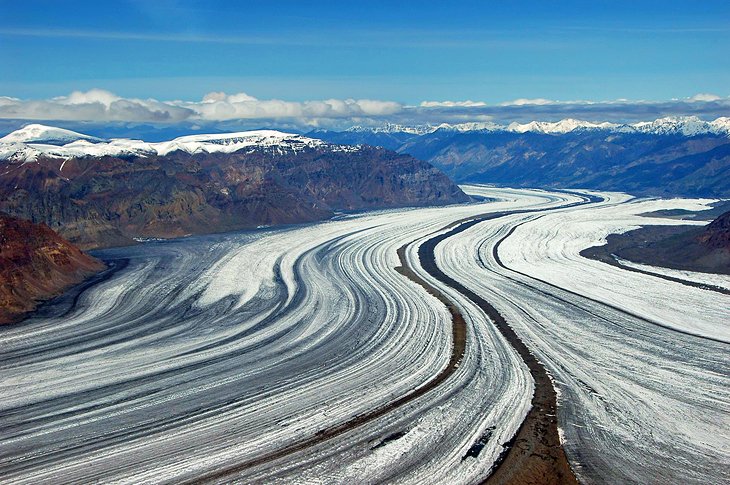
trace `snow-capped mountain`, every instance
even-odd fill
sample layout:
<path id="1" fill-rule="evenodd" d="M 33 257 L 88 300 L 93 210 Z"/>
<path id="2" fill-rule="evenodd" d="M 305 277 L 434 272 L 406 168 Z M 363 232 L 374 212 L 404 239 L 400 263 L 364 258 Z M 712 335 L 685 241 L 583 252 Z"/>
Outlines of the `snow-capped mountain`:
<path id="1" fill-rule="evenodd" d="M 447 177 L 427 163 L 409 156 L 370 146 L 340 145 L 299 135 L 269 130 L 185 136 L 159 143 L 150 143 L 139 140 L 115 139 L 93 143 L 82 138 L 61 146 L 39 143 L 0 143 L 0 211 L 21 218 L 44 222 L 83 248 L 129 244 L 136 238 L 167 237 L 223 231 L 267 225 L 309 222 L 331 217 L 336 211 L 357 210 L 465 202 L 470 199 Z M 24 139 L 15 132 L 10 140 Z"/>
<path id="2" fill-rule="evenodd" d="M 1 138 L 0 143 L 32 143 L 54 145 L 63 145 L 80 140 L 84 140 L 93 143 L 103 142 L 103 139 L 75 132 L 70 130 L 39 124 L 30 124 Z"/>
<path id="3" fill-rule="evenodd" d="M 314 148 L 328 145 L 331 151 L 354 151 L 356 147 L 330 145 L 321 140 L 273 130 L 260 130 L 221 134 L 201 134 L 179 137 L 169 141 L 151 143 L 140 140 L 126 139 L 114 139 L 106 141 L 93 137 L 68 130 L 40 125 L 29 125 L 0 139 L 0 160 L 25 161 L 33 161 L 42 156 L 67 159 L 76 157 L 127 156 L 163 156 L 176 151 L 191 153 L 232 153 L 244 149 L 259 148 L 280 153 L 301 151 L 306 148 Z M 56 144 L 49 143 L 49 137 L 55 137 Z M 70 142 L 61 144 L 64 137 Z"/>
<path id="4" fill-rule="evenodd" d="M 76 157 L 125 156 L 163 156 L 178 150 L 189 153 L 231 153 L 244 149 L 266 149 L 275 153 L 294 152 L 307 148 L 315 148 L 327 144 L 323 139 L 329 139 L 338 143 L 334 137 L 326 136 L 326 132 L 320 133 L 315 138 L 273 130 L 259 130 L 220 134 L 200 134 L 184 136 L 167 141 L 153 143 L 132 139 L 115 139 L 107 140 L 61 128 L 37 124 L 31 124 L 0 138 L 0 160 L 31 161 L 41 156 L 67 159 Z M 522 124 L 514 122 L 508 125 L 502 125 L 490 122 L 475 122 L 451 124 L 408 126 L 389 123 L 379 127 L 354 127 L 341 133 L 360 134 L 364 144 L 368 143 L 366 134 L 397 135 L 417 137 L 438 132 L 452 132 L 456 133 L 485 132 L 536 133 L 558 135 L 582 131 L 604 131 L 608 132 L 690 136 L 709 135 L 730 136 L 730 118 L 722 117 L 712 121 L 704 121 L 695 116 L 664 117 L 650 122 L 640 122 L 631 124 L 601 123 L 572 119 L 565 119 L 554 122 L 534 121 Z M 330 146 L 329 149 L 350 151 L 355 150 L 344 136 L 341 145 Z M 381 145 L 383 140 L 375 140 L 375 145 Z M 394 144 L 401 143 L 404 139 L 398 139 Z"/>
<path id="5" fill-rule="evenodd" d="M 695 116 L 684 116 L 680 117 L 666 117 L 650 122 L 642 122 L 631 125 L 637 132 L 665 135 L 672 134 L 679 134 L 687 136 L 693 136 L 714 133 L 718 134 L 727 133 L 728 129 L 722 130 L 723 126 L 721 122 L 716 124 L 721 118 L 712 122 L 707 122 L 702 120 Z"/>
<path id="6" fill-rule="evenodd" d="M 174 143 L 186 151 L 201 149 L 209 152 L 218 151 L 231 152 L 249 146 L 273 146 L 295 150 L 302 147 L 316 147 L 325 144 L 321 140 L 310 138 L 304 136 L 272 130 L 256 130 L 242 132 L 218 134 L 198 134 L 179 137 L 167 143 Z"/>
<path id="7" fill-rule="evenodd" d="M 533 133 L 552 134 L 558 135 L 583 130 L 601 130 L 611 132 L 695 136 L 705 134 L 730 135 L 730 118 L 722 117 L 710 122 L 702 120 L 695 116 L 677 116 L 663 118 L 652 121 L 624 124 L 608 122 L 594 122 L 569 118 L 554 122 L 532 121 L 524 124 L 516 122 L 505 125 L 489 122 L 474 122 L 454 124 L 444 123 L 437 125 L 427 125 L 409 126 L 394 124 L 388 124 L 377 127 L 353 127 L 347 132 L 394 133 L 404 133 L 416 135 L 421 135 L 433 133 L 437 131 L 470 132 L 482 131 L 493 132 Z"/>
<path id="8" fill-rule="evenodd" d="M 720 117 L 710 123 L 714 132 L 719 134 L 726 133 L 730 134 L 730 117 Z"/>
<path id="9" fill-rule="evenodd" d="M 420 135 L 430 133 L 436 130 L 438 128 L 431 124 L 411 126 L 391 123 L 387 123 L 381 126 L 368 127 L 360 126 L 353 126 L 345 131 L 357 133 L 359 132 L 374 133 L 404 133 L 416 135 Z"/>
<path id="10" fill-rule="evenodd" d="M 402 133 L 414 135 L 422 135 L 432 133 L 439 130 L 460 132 L 477 131 L 504 131 L 507 127 L 491 122 L 468 122 L 459 124 L 441 123 L 437 125 L 433 124 L 428 124 L 411 126 L 399 124 L 387 123 L 385 125 L 369 127 L 357 126 L 352 127 L 346 130 L 346 132 L 361 133 L 382 133 L 386 134 L 393 133 Z"/>
<path id="11" fill-rule="evenodd" d="M 434 131 L 440 130 L 445 131 L 461 132 L 482 131 L 503 131 L 505 127 L 492 122 L 468 122 L 464 123 L 452 124 L 443 123 L 435 127 Z"/>
<path id="12" fill-rule="evenodd" d="M 730 117 L 719 118 L 713 121 L 705 121 L 693 116 L 662 118 L 651 122 L 624 124 L 568 119 L 552 122 L 539 121 L 501 125 L 488 122 L 434 125 L 428 133 L 417 135 L 395 132 L 387 134 L 372 132 L 319 132 L 310 134 L 332 142 L 383 146 L 431 163 L 458 182 L 503 184 L 508 186 L 549 187 L 579 187 L 619 191 L 656 196 L 679 195 L 710 197 L 730 197 Z"/>
<path id="13" fill-rule="evenodd" d="M 671 116 L 648 122 L 640 122 L 629 124 L 620 124 L 608 122 L 598 123 L 572 119 L 565 119 L 555 122 L 539 122 L 535 121 L 525 124 L 511 123 L 506 130 L 519 133 L 530 132 L 553 134 L 561 134 L 568 133 L 578 130 L 600 130 L 612 132 L 631 133 L 641 133 L 659 135 L 673 135 L 694 136 L 710 134 L 723 135 L 730 135 L 730 118 L 719 118 L 710 122 L 702 120 L 695 116 Z"/>
<path id="14" fill-rule="evenodd" d="M 533 121 L 526 124 L 512 123 L 508 125 L 505 131 L 509 131 L 519 133 L 532 132 L 550 134 L 562 134 L 572 132 L 576 130 L 613 130 L 623 125 L 608 122 L 596 123 L 572 119 L 564 119 L 557 122 L 543 122 Z"/>

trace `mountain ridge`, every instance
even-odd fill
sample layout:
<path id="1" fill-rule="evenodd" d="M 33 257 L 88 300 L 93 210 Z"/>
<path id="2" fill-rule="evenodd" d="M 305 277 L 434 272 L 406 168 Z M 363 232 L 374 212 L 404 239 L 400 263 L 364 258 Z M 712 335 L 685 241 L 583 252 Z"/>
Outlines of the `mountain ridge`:
<path id="1" fill-rule="evenodd" d="M 730 118 L 719 118 L 711 122 L 704 122 L 695 117 L 674 117 L 648 123 L 642 123 L 628 129 L 624 126 L 608 126 L 578 127 L 579 123 L 567 120 L 548 126 L 535 123 L 526 128 L 463 130 L 441 128 L 421 135 L 378 132 L 368 136 L 367 132 L 313 132 L 309 134 L 335 143 L 380 144 L 399 153 L 406 153 L 433 164 L 458 183 L 483 183 L 507 186 L 561 188 L 570 187 L 629 192 L 635 195 L 662 196 L 691 196 L 725 198 L 730 197 L 730 130 Z"/>
<path id="2" fill-rule="evenodd" d="M 348 132 L 397 133 L 415 135 L 423 135 L 433 133 L 440 130 L 460 132 L 506 132 L 523 133 L 528 132 L 550 134 L 564 134 L 579 130 L 592 130 L 623 133 L 643 133 L 660 135 L 671 134 L 680 134 L 686 136 L 693 136 L 707 134 L 714 134 L 730 136 L 730 117 L 719 117 L 711 121 L 705 121 L 696 116 L 669 116 L 649 121 L 645 121 L 630 123 L 623 123 L 604 121 L 597 122 L 567 118 L 556 121 L 543 121 L 535 120 L 525 123 L 513 122 L 506 124 L 501 124 L 489 121 L 479 122 L 446 123 L 418 125 L 408 125 L 389 123 L 369 127 L 365 126 L 354 126 L 344 131 Z"/>
<path id="3" fill-rule="evenodd" d="M 0 160 L 33 161 L 40 157 L 68 159 L 89 156 L 93 157 L 106 156 L 136 156 L 143 157 L 155 155 L 163 156 L 176 151 L 191 153 L 231 153 L 248 148 L 267 148 L 280 151 L 296 151 L 308 147 L 320 147 L 328 144 L 322 140 L 274 130 L 257 130 L 219 134 L 204 134 L 188 135 L 161 142 L 146 142 L 142 140 L 119 138 L 104 140 L 80 133 L 54 127 L 35 124 L 30 131 L 25 127 L 15 131 L 0 139 Z M 44 135 L 71 140 L 66 143 L 44 143 L 36 141 Z M 351 151 L 356 149 L 346 145 L 338 146 L 330 144 L 329 150 Z"/>
<path id="4" fill-rule="evenodd" d="M 459 203 L 470 199 L 437 168 L 410 156 L 375 147 L 339 145 L 297 135 L 269 130 L 216 135 L 194 135 L 157 143 L 120 139 L 92 143 L 85 140 L 77 140 L 62 146 L 28 143 L 5 144 L 4 157 L 0 157 L 0 209 L 14 216 L 45 223 L 69 240 L 85 249 L 130 244 L 137 238 L 170 237 L 226 231 L 269 225 L 310 222 L 329 218 L 338 211 Z"/>
<path id="5" fill-rule="evenodd" d="M 80 140 L 85 140 L 93 142 L 102 142 L 104 139 L 80 133 L 75 131 L 36 123 L 27 125 L 0 138 L 0 143 L 34 143 L 56 145 L 69 143 Z"/>
<path id="6" fill-rule="evenodd" d="M 620 234 L 608 235 L 605 245 L 588 248 L 580 253 L 584 256 L 615 265 L 619 264 L 617 258 L 636 263 L 687 271 L 730 274 L 730 211 L 721 214 L 707 225 L 703 227 L 679 225 L 666 226 L 660 225 L 649 225 Z"/>

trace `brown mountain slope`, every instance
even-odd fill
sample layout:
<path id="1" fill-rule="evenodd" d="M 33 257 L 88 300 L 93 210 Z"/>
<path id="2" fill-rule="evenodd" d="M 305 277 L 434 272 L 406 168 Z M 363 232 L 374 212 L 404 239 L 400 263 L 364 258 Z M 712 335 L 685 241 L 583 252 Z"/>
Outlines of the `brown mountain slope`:
<path id="1" fill-rule="evenodd" d="M 704 230 L 697 238 L 698 243 L 711 250 L 721 250 L 730 253 L 730 211 L 722 214 L 707 226 Z"/>
<path id="2" fill-rule="evenodd" d="M 365 147 L 344 150 L 332 145 L 291 151 L 268 149 L 253 149 L 231 153 L 189 153 L 178 151 L 164 156 L 86 157 L 66 160 L 42 157 L 25 163 L 6 161 L 0 163 L 0 209 L 12 215 L 47 224 L 64 237 L 83 248 L 130 244 L 133 237 L 170 237 L 232 230 L 263 225 L 307 222 L 331 217 L 335 211 L 457 203 L 470 199 L 442 173 L 425 162 L 384 149 Z"/>
<path id="3" fill-rule="evenodd" d="M 683 226 L 648 226 L 622 234 L 616 234 L 608 236 L 606 245 L 583 250 L 582 255 L 612 263 L 614 260 L 613 255 L 635 262 L 684 270 L 714 273 L 730 274 L 730 212 L 726 212 L 706 226 L 700 228 Z"/>
<path id="4" fill-rule="evenodd" d="M 103 269 L 104 265 L 99 261 L 83 253 L 77 248 L 66 241 L 44 224 L 35 224 L 0 213 L 0 324 L 6 324 L 20 319 L 24 313 L 33 309 L 39 301 L 57 295 L 69 287 L 82 281 L 89 276 Z"/>

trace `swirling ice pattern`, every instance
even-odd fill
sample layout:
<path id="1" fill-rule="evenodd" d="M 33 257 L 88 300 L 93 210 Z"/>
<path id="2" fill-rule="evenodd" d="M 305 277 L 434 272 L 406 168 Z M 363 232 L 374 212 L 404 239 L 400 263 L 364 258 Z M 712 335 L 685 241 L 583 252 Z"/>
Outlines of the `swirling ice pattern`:
<path id="1" fill-rule="evenodd" d="M 601 242 L 609 232 L 622 232 L 640 224 L 672 223 L 637 217 L 641 213 L 665 207 L 687 206 L 687 201 L 629 201 L 622 194 L 606 194 L 603 204 L 540 214 L 524 214 L 483 222 L 444 242 L 437 250 L 437 260 L 445 271 L 494 304 L 551 372 L 560 394 L 559 418 L 565 450 L 579 479 L 586 483 L 721 483 L 730 481 L 730 370 L 730 299 L 725 295 L 625 270 L 579 257 L 581 249 Z M 698 274 L 692 277 L 702 282 L 727 284 L 730 278 Z"/>
<path id="2" fill-rule="evenodd" d="M 611 196 L 596 208 L 557 209 L 580 198 L 572 194 L 471 187 L 473 191 L 500 201 L 432 209 L 394 210 L 346 217 L 317 225 L 176 240 L 100 252 L 119 269 L 76 296 L 73 292 L 20 325 L 0 329 L 0 475 L 5 483 L 178 482 L 203 478 L 223 482 L 327 481 L 332 482 L 467 483 L 483 479 L 529 409 L 533 381 L 521 360 L 477 306 L 420 269 L 417 246 L 452 222 L 491 211 L 534 209 L 540 213 L 518 214 L 480 223 L 437 246 L 437 260 L 444 271 L 492 301 L 553 373 L 562 395 L 560 410 L 567 450 L 581 478 L 588 481 L 643 480 L 649 477 L 726 478 L 728 406 L 727 327 L 715 320 L 727 314 L 727 297 L 633 273 L 632 285 L 652 287 L 651 299 L 671 289 L 680 301 L 715 305 L 706 317 L 698 307 L 680 317 L 681 303 L 668 310 L 642 310 L 640 294 L 629 300 L 602 304 L 600 290 L 583 288 L 582 278 L 595 277 L 596 285 L 616 286 L 625 272 L 585 263 L 563 237 L 545 235 L 555 224 L 576 225 L 570 215 L 637 207 Z M 453 301 L 468 323 L 466 350 L 458 369 L 435 389 L 383 415 L 316 444 L 284 454 L 277 453 L 422 387 L 448 364 L 452 347 L 449 312 L 440 302 L 393 269 L 400 264 L 395 250 L 408 243 L 407 260 L 414 271 Z M 551 280 L 551 264 L 582 272 L 580 277 Z M 492 436 L 476 458 L 464 455 L 488 429 Z M 503 268 L 491 256 L 491 247 L 515 226 L 519 227 L 499 245 Z M 226 477 L 214 473 L 249 462 Z"/>

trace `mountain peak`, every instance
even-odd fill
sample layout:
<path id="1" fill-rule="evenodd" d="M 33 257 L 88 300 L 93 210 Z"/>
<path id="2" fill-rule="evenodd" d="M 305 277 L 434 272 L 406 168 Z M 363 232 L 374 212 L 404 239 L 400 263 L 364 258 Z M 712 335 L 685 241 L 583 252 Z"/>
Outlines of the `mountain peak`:
<path id="1" fill-rule="evenodd" d="M 0 139 L 0 143 L 31 143 L 55 145 L 63 145 L 80 140 L 85 140 L 93 143 L 105 141 L 100 138 L 87 135 L 66 129 L 40 124 L 29 124 L 21 128 L 8 134 Z"/>
<path id="2" fill-rule="evenodd" d="M 608 122 L 597 122 L 568 118 L 557 121 L 532 121 L 525 123 L 513 122 L 508 125 L 502 125 L 491 122 L 468 122 L 455 124 L 443 123 L 436 125 L 426 125 L 410 126 L 391 124 L 375 127 L 353 127 L 346 131 L 381 133 L 393 133 L 397 132 L 418 135 L 428 134 L 438 131 L 469 132 L 482 131 L 524 133 L 528 132 L 557 135 L 586 130 L 598 130 L 628 133 L 641 133 L 661 135 L 674 135 L 693 136 L 705 134 L 730 135 L 730 118 L 722 117 L 710 122 L 702 120 L 696 116 L 671 116 L 650 121 L 627 124 Z"/>
<path id="3" fill-rule="evenodd" d="M 29 125 L 0 139 L 0 160 L 21 161 L 32 161 L 42 156 L 67 159 L 76 157 L 99 156 L 163 156 L 176 151 L 191 153 L 231 153 L 247 148 L 273 150 L 277 153 L 294 152 L 309 148 L 315 148 L 327 145 L 334 151 L 355 151 L 357 147 L 330 145 L 321 140 L 274 130 L 257 130 L 231 133 L 213 134 L 198 134 L 179 137 L 172 140 L 154 143 L 130 139 L 119 139 L 103 140 L 63 129 L 41 125 Z"/>
<path id="4" fill-rule="evenodd" d="M 715 133 L 713 125 L 709 122 L 704 121 L 695 116 L 669 116 L 650 122 L 644 122 L 636 123 L 632 125 L 637 131 L 658 134 L 679 134 L 687 136 L 692 136 L 707 133 Z"/>
<path id="5" fill-rule="evenodd" d="M 511 123 L 507 128 L 508 131 L 520 133 L 531 132 L 550 134 L 563 134 L 578 130 L 610 130 L 622 126 L 614 123 L 606 122 L 598 123 L 568 118 L 555 122 L 544 122 L 534 121 L 525 124 Z"/>
<path id="6" fill-rule="evenodd" d="M 431 125 L 417 125 L 413 126 L 390 123 L 387 123 L 381 126 L 366 127 L 362 126 L 354 126 L 345 131 L 356 132 L 389 133 L 404 133 L 416 135 L 423 135 L 434 131 L 438 128 Z"/>

